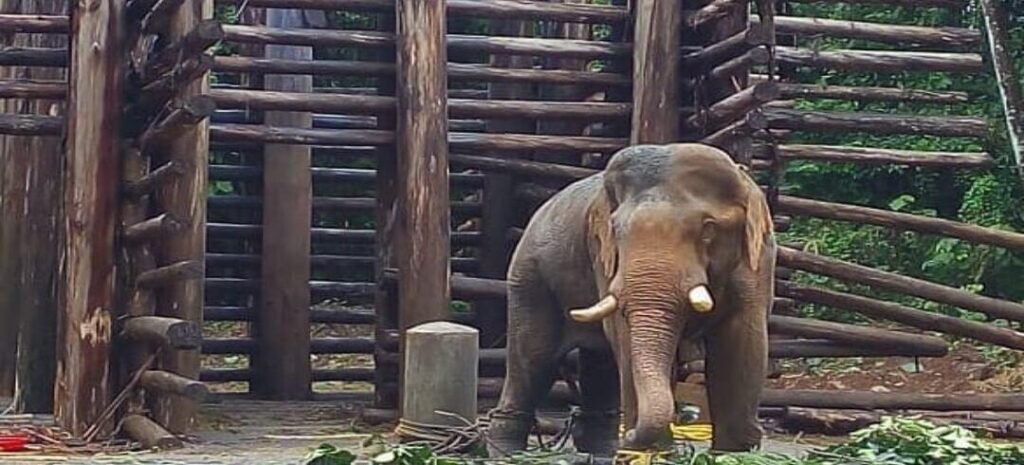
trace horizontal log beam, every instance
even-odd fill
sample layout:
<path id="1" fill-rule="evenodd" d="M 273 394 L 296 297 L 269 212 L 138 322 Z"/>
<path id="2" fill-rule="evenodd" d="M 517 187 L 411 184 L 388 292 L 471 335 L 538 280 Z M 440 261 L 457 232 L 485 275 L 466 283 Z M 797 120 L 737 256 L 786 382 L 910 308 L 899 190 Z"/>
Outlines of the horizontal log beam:
<path id="1" fill-rule="evenodd" d="M 142 289 L 152 289 L 171 285 L 190 280 L 201 279 L 204 273 L 204 268 L 202 262 L 191 260 L 186 260 L 144 271 L 137 276 L 135 280 L 135 285 Z"/>
<path id="2" fill-rule="evenodd" d="M 1001 318 L 1017 321 L 1024 321 L 1024 305 L 1012 302 L 975 294 L 959 289 L 919 279 L 879 270 L 865 266 L 797 250 L 787 247 L 778 247 L 778 264 L 789 268 L 827 276 L 842 280 L 866 285 L 881 289 L 910 295 L 937 302 L 983 313 L 993 318 Z"/>
<path id="3" fill-rule="evenodd" d="M 206 95 L 198 95 L 190 97 L 175 107 L 166 115 L 152 123 L 138 138 L 138 146 L 144 151 L 164 144 L 179 137 L 189 130 L 214 114 L 217 107 L 214 99 Z"/>
<path id="4" fill-rule="evenodd" d="M 47 48 L 32 48 L 4 46 L 0 48 L 0 66 L 52 67 L 66 67 L 69 60 L 69 54 L 67 49 Z"/>
<path id="5" fill-rule="evenodd" d="M 224 28 L 219 21 L 211 19 L 199 23 L 186 35 L 177 42 L 160 51 L 147 65 L 140 80 L 145 84 L 151 83 L 161 76 L 171 72 L 182 63 L 195 58 L 220 41 L 225 39 L 225 33 Z"/>
<path id="6" fill-rule="evenodd" d="M 968 99 L 968 93 L 959 91 L 935 91 L 916 89 L 881 87 L 865 87 L 809 84 L 787 83 L 779 83 L 781 98 L 785 99 L 812 98 L 847 100 L 867 102 L 912 102 L 946 104 L 966 103 Z"/>
<path id="7" fill-rule="evenodd" d="M 993 245 L 1019 251 L 1024 251 L 1024 234 L 990 228 L 943 219 L 890 211 L 860 206 L 827 202 L 788 196 L 779 196 L 775 206 L 777 211 L 784 213 L 887 227 L 901 231 L 906 230 L 961 239 L 969 242 Z"/>
<path id="8" fill-rule="evenodd" d="M 48 99 L 51 100 L 62 100 L 66 98 L 68 83 L 60 81 L 49 81 L 22 79 L 4 79 L 0 81 L 0 98 Z"/>
<path id="9" fill-rule="evenodd" d="M 170 71 L 156 78 L 151 82 L 143 86 L 136 101 L 128 106 L 125 111 L 127 121 L 143 121 L 148 120 L 150 115 L 159 111 L 180 90 L 206 74 L 212 67 L 214 61 L 212 55 L 202 54 L 198 56 L 187 60 Z"/>
<path id="10" fill-rule="evenodd" d="M 199 347 L 202 339 L 201 331 L 197 323 L 190 321 L 167 317 L 151 316 L 140 316 L 127 319 L 124 323 L 121 334 L 125 338 L 132 341 L 139 342 L 158 347 L 162 346 L 180 350 L 191 350 Z"/>
<path id="11" fill-rule="evenodd" d="M 151 449 L 168 450 L 182 448 L 184 445 L 181 439 L 169 432 L 160 425 L 148 417 L 138 414 L 129 414 L 122 419 L 121 428 L 127 436 L 139 443 L 144 449 Z"/>
<path id="12" fill-rule="evenodd" d="M 763 394 L 761 405 L 767 406 L 858 409 L 869 410 L 894 410 L 913 409 L 935 411 L 957 411 L 961 410 L 982 411 L 1024 411 L 1024 394 L 987 394 L 973 393 L 969 395 L 959 394 L 939 394 L 822 390 L 792 390 L 766 389 Z"/>
<path id="13" fill-rule="evenodd" d="M 186 167 L 184 162 L 173 160 L 156 168 L 137 180 L 127 181 L 123 184 L 123 194 L 132 197 L 141 197 L 152 193 L 161 186 L 183 175 L 187 172 Z"/>
<path id="14" fill-rule="evenodd" d="M 311 238 L 315 241 L 335 241 L 354 244 L 372 244 L 374 240 L 374 229 L 345 229 L 323 228 L 311 228 Z M 261 225 L 221 223 L 207 223 L 207 231 L 210 236 L 229 237 L 235 237 L 253 239 L 260 237 L 262 229 Z M 457 231 L 451 233 L 453 246 L 469 246 L 478 245 L 480 238 L 480 232 L 471 232 Z"/>
<path id="15" fill-rule="evenodd" d="M 449 158 L 450 165 L 482 170 L 491 172 L 515 174 L 529 176 L 536 176 L 547 178 L 574 180 L 588 177 L 599 172 L 598 170 L 568 165 L 507 158 L 501 158 L 471 155 L 451 154 Z"/>
<path id="16" fill-rule="evenodd" d="M 0 32 L 11 33 L 58 33 L 65 34 L 69 32 L 69 17 L 65 15 L 39 15 L 17 14 L 0 14 Z"/>
<path id="17" fill-rule="evenodd" d="M 883 113 L 794 110 L 778 108 L 769 108 L 764 110 L 770 128 L 814 132 L 867 132 L 875 134 L 902 134 L 984 138 L 988 136 L 989 126 L 988 121 L 983 118 L 959 116 L 922 116 L 907 114 L 891 114 Z"/>
<path id="18" fill-rule="evenodd" d="M 300 74 L 319 76 L 348 76 L 387 77 L 394 76 L 396 71 L 394 65 L 389 63 L 350 61 L 312 60 L 295 60 L 233 56 L 217 56 L 215 60 L 213 70 L 219 72 L 249 73 Z M 539 83 L 626 87 L 631 85 L 630 78 L 619 74 L 603 72 L 533 69 L 514 69 L 498 68 L 477 64 L 447 63 L 449 81 L 522 82 Z"/>
<path id="19" fill-rule="evenodd" d="M 315 369 L 311 371 L 313 382 L 337 381 L 344 382 L 370 382 L 374 380 L 374 372 L 372 368 L 352 367 L 354 368 L 326 369 Z M 200 380 L 206 382 L 243 382 L 250 381 L 252 376 L 251 369 L 203 369 L 200 373 Z"/>
<path id="20" fill-rule="evenodd" d="M 782 334 L 806 338 L 831 340 L 850 345 L 862 345 L 880 349 L 895 350 L 918 350 L 927 355 L 937 357 L 945 356 L 948 352 L 948 346 L 945 341 L 938 337 L 932 336 L 892 331 L 876 328 L 779 315 L 771 315 L 768 324 L 770 333 L 777 334 Z"/>
<path id="21" fill-rule="evenodd" d="M 686 121 L 686 125 L 691 128 L 708 128 L 715 130 L 726 124 L 731 123 L 741 118 L 751 111 L 766 103 L 776 99 L 780 96 L 779 87 L 777 83 L 769 81 L 754 84 L 713 104 L 705 110 L 691 116 Z"/>
<path id="22" fill-rule="evenodd" d="M 624 21 L 629 18 L 629 12 L 622 6 L 563 3 L 549 3 L 532 0 L 447 0 L 446 4 L 448 17 L 466 16 L 493 19 L 543 20 L 548 21 L 608 24 Z M 342 10 L 352 12 L 381 12 L 392 13 L 394 9 L 394 0 L 217 0 L 216 4 L 247 5 L 256 8 L 284 8 L 320 10 Z"/>
<path id="23" fill-rule="evenodd" d="M 821 18 L 786 16 L 774 16 L 774 25 L 776 33 L 806 36 L 817 36 L 868 41 L 904 46 L 910 45 L 968 49 L 978 47 L 981 43 L 981 30 L 955 27 L 926 27 Z M 759 19 L 755 16 L 750 19 L 755 24 L 759 23 Z"/>
<path id="24" fill-rule="evenodd" d="M 159 215 L 129 226 L 124 229 L 123 236 L 126 241 L 130 244 L 137 244 L 143 242 L 158 240 L 183 231 L 184 225 L 166 213 Z"/>
<path id="25" fill-rule="evenodd" d="M 235 108 L 264 111 L 298 111 L 376 115 L 395 111 L 396 103 L 394 97 L 312 93 L 276 92 L 255 90 L 215 89 L 210 93 L 219 108 Z M 554 119 L 571 118 L 580 120 L 593 121 L 629 117 L 632 107 L 626 103 L 602 102 L 558 102 L 502 100 L 482 100 L 453 98 L 448 100 L 449 118 L 515 118 Z"/>
<path id="26" fill-rule="evenodd" d="M 359 337 L 315 337 L 310 339 L 310 353 L 315 354 L 373 354 L 375 342 L 373 338 Z M 255 338 L 205 338 L 202 342 L 201 350 L 205 354 L 248 354 L 253 352 L 257 347 Z"/>
<path id="27" fill-rule="evenodd" d="M 0 134 L 8 135 L 29 136 L 61 136 L 64 126 L 64 118 L 59 116 L 16 114 L 4 113 L 0 115 Z"/>
<path id="28" fill-rule="evenodd" d="M 866 297 L 788 282 L 779 282 L 777 286 L 778 294 L 800 301 L 822 305 L 858 313 L 873 318 L 878 318 L 892 321 L 924 330 L 973 339 L 979 341 L 995 344 L 1024 351 L 1024 334 L 1010 329 L 904 306 L 896 303 L 882 301 Z"/>
<path id="29" fill-rule="evenodd" d="M 985 64 L 981 55 L 973 53 L 921 52 L 861 50 L 840 50 L 818 51 L 782 46 L 777 46 L 775 52 L 778 63 L 791 66 L 798 66 L 856 72 L 902 73 L 907 72 L 940 72 L 963 73 L 981 73 L 985 71 Z"/>
<path id="30" fill-rule="evenodd" d="M 148 391 L 166 395 L 173 395 L 186 398 L 195 402 L 200 402 L 204 401 L 209 392 L 207 387 L 204 383 L 181 376 L 177 374 L 159 370 L 147 370 L 139 377 L 139 386 Z"/>
<path id="31" fill-rule="evenodd" d="M 967 5 L 967 0 L 900 0 L 894 4 L 893 0 L 792 0 L 798 3 L 823 3 L 832 4 L 836 3 L 851 4 L 876 5 L 884 5 L 888 7 L 892 7 L 896 5 L 903 8 L 943 8 L 960 10 Z"/>
<path id="32" fill-rule="evenodd" d="M 713 0 L 697 10 L 684 11 L 683 22 L 684 28 L 692 29 L 722 18 L 732 13 L 737 9 L 746 6 L 747 2 L 740 0 Z"/>
<path id="33" fill-rule="evenodd" d="M 988 153 L 982 152 L 938 152 L 902 150 L 866 147 L 817 145 L 783 144 L 775 147 L 775 155 L 784 160 L 798 160 L 866 164 L 894 164 L 910 166 L 930 167 L 987 168 L 994 166 L 994 161 Z"/>
<path id="34" fill-rule="evenodd" d="M 373 183 L 376 177 L 375 170 L 371 169 L 311 167 L 311 175 L 314 181 L 322 181 L 336 183 Z M 258 166 L 226 165 L 211 164 L 208 171 L 211 178 L 221 180 L 262 180 L 263 172 L 262 168 Z M 453 186 L 478 188 L 483 186 L 483 174 L 457 173 L 449 172 L 449 179 Z"/>
<path id="35" fill-rule="evenodd" d="M 358 211 L 373 210 L 376 205 L 375 199 L 370 197 L 362 198 L 348 198 L 314 197 L 312 201 L 313 210 L 354 210 Z M 252 196 L 220 195 L 209 196 L 207 203 L 212 208 L 258 208 L 263 205 L 264 197 Z M 453 212 L 472 214 L 480 214 L 481 206 L 480 202 L 453 201 L 449 204 Z"/>
<path id="36" fill-rule="evenodd" d="M 693 76 L 717 66 L 755 47 L 767 44 L 770 38 L 769 31 L 759 25 L 752 25 L 747 28 L 731 36 L 683 56 L 681 62 L 681 67 L 685 74 Z"/>

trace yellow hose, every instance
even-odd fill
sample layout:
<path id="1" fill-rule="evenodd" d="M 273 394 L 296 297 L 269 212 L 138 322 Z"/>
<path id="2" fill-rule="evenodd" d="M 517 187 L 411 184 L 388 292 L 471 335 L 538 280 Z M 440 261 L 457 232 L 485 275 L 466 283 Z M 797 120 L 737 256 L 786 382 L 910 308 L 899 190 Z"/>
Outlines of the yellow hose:
<path id="1" fill-rule="evenodd" d="M 674 440 L 689 441 L 710 441 L 713 436 L 713 429 L 711 424 L 688 424 L 682 425 L 674 424 L 670 426 L 672 434 Z M 656 458 L 666 457 L 671 451 L 639 451 L 623 449 L 619 449 L 616 453 L 616 463 L 624 463 L 630 465 L 651 465 Z M 625 431 L 625 426 L 620 424 L 620 437 Z"/>

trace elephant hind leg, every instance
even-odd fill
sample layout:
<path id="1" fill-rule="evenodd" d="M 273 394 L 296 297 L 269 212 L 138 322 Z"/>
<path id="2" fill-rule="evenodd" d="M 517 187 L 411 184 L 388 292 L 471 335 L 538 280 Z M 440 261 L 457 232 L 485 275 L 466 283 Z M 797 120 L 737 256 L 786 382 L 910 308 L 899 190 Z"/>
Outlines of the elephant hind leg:
<path id="1" fill-rule="evenodd" d="M 610 349 L 600 350 L 580 348 L 580 390 L 582 405 L 580 414 L 576 420 L 573 436 L 574 442 L 578 450 L 600 456 L 614 456 L 618 446 L 619 408 L 619 377 L 614 356 Z"/>
<path id="2" fill-rule="evenodd" d="M 508 323 L 506 377 L 498 405 L 490 414 L 490 423 L 487 433 L 489 454 L 493 457 L 524 450 L 535 420 L 536 410 L 539 404 L 549 392 L 556 376 L 559 352 L 563 342 L 563 328 L 565 321 L 563 313 L 550 292 L 542 283 L 510 280 L 508 300 Z"/>

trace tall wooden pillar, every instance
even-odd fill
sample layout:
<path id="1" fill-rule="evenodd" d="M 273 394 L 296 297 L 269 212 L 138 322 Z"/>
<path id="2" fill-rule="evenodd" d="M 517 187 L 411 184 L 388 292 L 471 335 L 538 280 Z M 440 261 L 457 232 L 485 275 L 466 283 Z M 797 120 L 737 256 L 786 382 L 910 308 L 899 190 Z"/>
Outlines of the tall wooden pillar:
<path id="1" fill-rule="evenodd" d="M 680 83 L 678 77 L 680 57 L 681 0 L 637 0 L 634 5 L 633 106 L 631 144 L 666 143 L 678 141 L 680 128 L 679 103 L 679 93 Z"/>
<path id="2" fill-rule="evenodd" d="M 399 310 L 399 326 L 401 331 L 425 322 L 449 319 L 451 314 L 449 281 L 450 267 L 450 222 L 447 129 L 447 97 L 446 0 L 397 0 L 396 5 L 397 35 L 397 80 L 396 84 L 397 110 L 397 175 L 396 188 L 398 253 L 395 259 L 399 274 L 398 292 Z"/>
<path id="3" fill-rule="evenodd" d="M 180 232 L 172 237 L 162 241 L 156 255 L 161 265 L 185 261 L 193 261 L 205 265 L 206 231 L 206 197 L 208 182 L 209 141 L 208 136 L 209 118 L 192 127 L 167 147 L 164 154 L 182 162 L 185 173 L 158 188 L 157 197 L 158 205 L 168 214 L 188 225 Z M 204 296 L 203 279 L 190 279 L 171 284 L 159 290 L 157 315 L 202 323 Z M 193 425 L 197 404 L 187 399 L 165 395 L 154 406 L 153 418 L 172 433 L 186 433 Z M 201 20 L 213 18 L 213 0 L 191 0 L 183 3 L 174 17 L 166 37 L 170 41 L 177 41 L 192 31 Z M 199 380 L 200 362 L 200 349 L 174 351 L 161 357 L 160 364 L 162 369 L 190 379 Z M 207 73 L 179 91 L 178 98 L 209 93 L 209 79 Z"/>
<path id="4" fill-rule="evenodd" d="M 255 371 L 251 388 L 262 398 L 281 400 L 307 399 L 311 392 L 310 334 L 310 229 L 312 222 L 311 148 L 307 146 L 270 144 L 265 146 L 263 159 L 264 169 L 262 255 L 262 267 L 259 311 L 256 328 L 260 348 L 253 357 Z M 312 93 L 312 75 L 268 75 L 263 79 L 266 90 Z M 313 115 L 307 112 L 266 112 L 265 120 L 266 125 L 311 128 Z M 299 28 L 304 27 L 303 10 L 267 9 L 267 23 L 268 27 Z M 312 60 L 312 47 L 268 45 L 265 52 L 268 58 Z"/>
<path id="5" fill-rule="evenodd" d="M 120 135 L 124 34 L 124 0 L 101 0 L 91 3 L 73 3 L 71 17 L 69 93 L 67 103 L 66 148 L 62 229 L 62 282 L 58 320 L 59 345 L 55 397 L 55 414 L 58 424 L 79 438 L 95 422 L 111 399 L 110 370 L 109 361 L 114 308 L 115 265 L 114 233 L 116 225 L 120 176 Z"/>

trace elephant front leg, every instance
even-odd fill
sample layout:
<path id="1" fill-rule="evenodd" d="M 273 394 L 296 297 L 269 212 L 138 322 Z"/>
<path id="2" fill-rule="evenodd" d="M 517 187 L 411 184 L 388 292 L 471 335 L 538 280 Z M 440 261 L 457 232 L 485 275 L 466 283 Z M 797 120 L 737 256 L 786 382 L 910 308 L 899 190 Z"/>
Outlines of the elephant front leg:
<path id="1" fill-rule="evenodd" d="M 511 285 L 509 292 L 506 375 L 499 403 L 491 413 L 487 444 L 489 454 L 494 457 L 525 450 L 528 437 L 534 425 L 536 408 L 549 391 L 555 378 L 564 321 L 563 313 L 542 285 Z"/>
<path id="2" fill-rule="evenodd" d="M 764 311 L 746 311 L 724 321 L 706 337 L 706 385 L 713 428 L 713 449 L 721 451 L 746 451 L 760 446 L 763 431 L 758 422 L 757 414 L 766 375 L 768 346 Z"/>
<path id="3" fill-rule="evenodd" d="M 614 356 L 610 350 L 599 350 L 580 348 L 580 385 L 582 405 L 581 412 L 577 418 L 573 432 L 574 443 L 579 451 L 600 456 L 614 456 L 618 444 L 619 410 L 619 398 L 618 373 Z"/>

